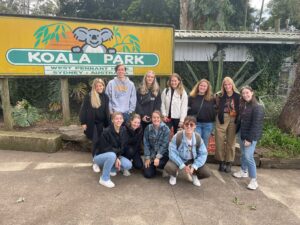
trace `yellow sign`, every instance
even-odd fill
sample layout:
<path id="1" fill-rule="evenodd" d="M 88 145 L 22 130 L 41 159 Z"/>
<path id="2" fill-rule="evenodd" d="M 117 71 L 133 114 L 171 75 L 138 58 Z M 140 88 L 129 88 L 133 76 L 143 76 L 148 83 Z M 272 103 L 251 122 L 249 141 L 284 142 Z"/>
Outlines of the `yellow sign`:
<path id="1" fill-rule="evenodd" d="M 92 20 L 88 20 L 56 18 L 42 18 L 18 16 L 12 16 L 0 15 L 0 25 L 1 29 L 0 44 L 0 76 L 68 76 L 101 75 L 115 75 L 114 68 L 116 64 L 125 64 L 126 66 L 128 75 L 143 75 L 149 70 L 153 70 L 158 75 L 170 75 L 173 70 L 173 55 L 174 29 L 170 26 L 150 26 L 142 24 L 127 24 L 104 22 Z"/>

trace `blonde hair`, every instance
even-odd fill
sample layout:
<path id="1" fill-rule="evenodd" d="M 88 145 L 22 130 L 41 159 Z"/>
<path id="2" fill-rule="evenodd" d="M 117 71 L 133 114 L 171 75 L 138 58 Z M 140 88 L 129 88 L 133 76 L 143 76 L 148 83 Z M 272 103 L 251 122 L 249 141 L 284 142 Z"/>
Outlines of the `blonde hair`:
<path id="1" fill-rule="evenodd" d="M 174 76 L 175 77 L 179 80 L 179 83 L 176 89 L 176 90 L 180 95 L 181 97 L 184 91 L 184 88 L 181 77 L 178 75 L 180 74 L 174 73 L 169 77 L 169 79 L 167 83 L 168 87 L 171 87 L 171 80 Z"/>
<path id="2" fill-rule="evenodd" d="M 199 85 L 203 82 L 205 82 L 208 86 L 206 91 L 204 95 L 204 99 L 207 101 L 210 101 L 212 98 L 212 90 L 211 92 L 212 88 L 210 82 L 206 79 L 202 79 L 195 84 L 197 85 L 195 85 L 190 93 L 191 98 L 192 97 L 196 97 L 199 93 Z"/>
<path id="3" fill-rule="evenodd" d="M 227 76 L 227 77 L 224 78 L 222 82 L 221 90 L 222 96 L 223 96 L 225 92 L 226 92 L 224 88 L 224 84 L 226 81 L 232 84 L 233 89 L 233 93 L 234 92 L 239 94 L 239 92 L 235 85 L 233 80 L 232 79 L 232 78 Z"/>
<path id="4" fill-rule="evenodd" d="M 99 78 L 97 78 L 93 80 L 91 94 L 91 104 L 93 108 L 99 108 L 101 105 L 101 100 L 97 91 L 96 90 L 96 85 L 99 83 L 103 85 L 105 90 L 105 84 L 103 80 Z M 104 93 L 104 90 L 103 91 Z"/>
<path id="5" fill-rule="evenodd" d="M 148 90 L 150 90 L 152 94 L 156 97 L 158 95 L 159 91 L 160 88 L 156 78 L 155 72 L 151 70 L 150 70 L 144 75 L 143 80 L 141 84 L 139 89 L 140 93 L 140 94 L 144 95 L 148 93 Z M 147 86 L 147 84 L 146 79 L 149 74 L 153 74 L 154 76 L 154 80 L 150 87 Z"/>

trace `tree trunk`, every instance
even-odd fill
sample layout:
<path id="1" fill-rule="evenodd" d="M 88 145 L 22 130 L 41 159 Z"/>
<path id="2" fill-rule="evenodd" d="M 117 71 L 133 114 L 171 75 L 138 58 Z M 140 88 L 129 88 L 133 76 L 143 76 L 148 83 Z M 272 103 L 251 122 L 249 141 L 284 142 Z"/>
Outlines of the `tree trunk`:
<path id="1" fill-rule="evenodd" d="M 188 30 L 189 24 L 188 12 L 189 4 L 189 0 L 180 0 L 180 29 L 183 30 Z"/>
<path id="2" fill-rule="evenodd" d="M 1 95 L 3 112 L 4 124 L 4 128 L 7 130 L 12 130 L 13 128 L 13 120 L 11 115 L 11 111 L 10 98 L 9 91 L 8 78 L 0 78 L 1 91 Z"/>
<path id="3" fill-rule="evenodd" d="M 64 125 L 69 125 L 70 121 L 70 115 L 69 98 L 69 93 L 68 82 L 68 78 L 61 78 L 61 87 L 62 103 L 63 119 Z"/>
<path id="4" fill-rule="evenodd" d="M 295 81 L 288 98 L 286 103 L 280 115 L 278 124 L 279 128 L 280 128 L 286 132 L 293 134 L 297 136 L 300 136 L 300 87 L 300 48 L 298 48 L 298 60 L 296 72 L 296 76 Z"/>

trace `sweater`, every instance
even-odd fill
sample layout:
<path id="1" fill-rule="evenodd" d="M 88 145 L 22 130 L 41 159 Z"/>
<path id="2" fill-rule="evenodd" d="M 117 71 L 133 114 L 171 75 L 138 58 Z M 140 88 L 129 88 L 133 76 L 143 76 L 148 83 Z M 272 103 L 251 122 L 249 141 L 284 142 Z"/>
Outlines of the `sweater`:
<path id="1" fill-rule="evenodd" d="M 160 91 L 157 96 L 155 96 L 150 92 L 144 95 L 141 94 L 139 90 L 137 92 L 137 97 L 136 108 L 135 112 L 137 113 L 143 118 L 145 115 L 151 117 L 153 111 L 158 110 L 160 110 L 161 106 L 161 96 Z"/>
<path id="2" fill-rule="evenodd" d="M 212 100 L 210 101 L 205 100 L 203 95 L 198 95 L 195 97 L 190 96 L 188 100 L 188 106 L 189 110 L 188 111 L 188 115 L 195 116 L 197 120 L 197 122 L 204 123 L 211 123 L 215 121 L 215 115 L 216 117 L 215 108 L 215 103 L 214 99 L 210 99 Z M 202 103 L 203 101 L 203 105 Z"/>
<path id="3" fill-rule="evenodd" d="M 135 110 L 136 106 L 136 90 L 133 82 L 128 79 L 130 78 L 127 78 L 123 81 L 116 77 L 112 80 L 110 80 L 107 86 L 106 91 L 107 96 L 108 94 L 109 100 L 109 109 L 110 113 L 116 112 L 127 113 L 131 113 Z"/>

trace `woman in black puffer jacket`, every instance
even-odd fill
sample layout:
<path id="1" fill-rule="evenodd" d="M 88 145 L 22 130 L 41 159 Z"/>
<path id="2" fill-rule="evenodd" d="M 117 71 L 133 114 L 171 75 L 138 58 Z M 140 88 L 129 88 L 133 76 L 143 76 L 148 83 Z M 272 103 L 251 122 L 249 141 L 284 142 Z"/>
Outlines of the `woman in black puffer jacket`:
<path id="1" fill-rule="evenodd" d="M 256 166 L 254 158 L 254 153 L 256 146 L 257 142 L 261 137 L 263 128 L 264 110 L 262 106 L 257 101 L 254 95 L 254 92 L 252 88 L 248 86 L 244 86 L 241 90 L 242 97 L 240 105 L 240 114 L 238 123 L 240 128 L 239 134 L 240 138 L 241 160 L 241 170 L 232 174 L 237 178 L 250 177 L 251 179 L 249 184 L 247 187 L 250 189 L 255 190 L 258 186 L 256 179 Z"/>
<path id="2" fill-rule="evenodd" d="M 127 136 L 128 141 L 123 154 L 127 159 L 132 160 L 133 167 L 137 169 L 141 169 L 143 166 L 143 162 L 140 153 L 141 149 L 141 145 L 143 137 L 143 130 L 141 126 L 141 119 L 140 115 L 136 114 L 134 114 L 130 119 L 129 123 L 125 125 Z M 125 175 L 130 175 L 129 171 L 124 171 Z"/>

